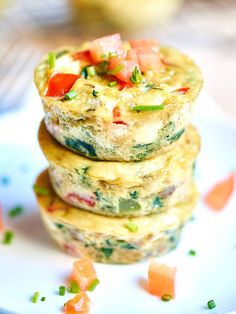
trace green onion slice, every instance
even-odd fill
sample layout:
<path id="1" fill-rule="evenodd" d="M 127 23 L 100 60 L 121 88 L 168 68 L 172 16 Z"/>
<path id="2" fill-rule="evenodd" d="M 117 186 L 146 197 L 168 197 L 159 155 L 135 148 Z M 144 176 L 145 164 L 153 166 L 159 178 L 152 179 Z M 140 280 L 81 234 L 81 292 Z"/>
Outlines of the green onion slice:
<path id="1" fill-rule="evenodd" d="M 162 296 L 161 300 L 165 302 L 169 302 L 172 298 L 172 297 L 173 296 L 169 295 L 166 294 Z"/>
<path id="2" fill-rule="evenodd" d="M 59 290 L 58 294 L 61 296 L 64 296 L 66 291 L 66 287 L 64 286 L 59 286 Z"/>
<path id="3" fill-rule="evenodd" d="M 2 244 L 8 245 L 11 244 L 12 240 L 13 240 L 14 234 L 12 231 L 8 230 L 6 230 L 3 236 Z"/>
<path id="4" fill-rule="evenodd" d="M 66 100 L 70 100 L 74 99 L 77 95 L 77 92 L 73 90 L 70 90 L 69 92 L 65 94 L 65 98 Z"/>
<path id="5" fill-rule="evenodd" d="M 55 67 L 56 63 L 56 57 L 55 52 L 49 52 L 48 55 L 48 60 L 49 68 L 52 69 Z"/>
<path id="6" fill-rule="evenodd" d="M 13 208 L 9 211 L 9 216 L 11 217 L 15 217 L 23 213 L 23 207 L 21 206 L 17 206 Z"/>
<path id="7" fill-rule="evenodd" d="M 135 223 L 131 222 L 127 223 L 126 225 L 124 225 L 129 231 L 134 233 L 138 231 L 138 227 Z"/>
<path id="8" fill-rule="evenodd" d="M 192 256 L 196 256 L 196 251 L 191 249 L 192 250 L 189 250 L 188 254 Z"/>
<path id="9" fill-rule="evenodd" d="M 39 296 L 39 292 L 37 292 L 39 291 L 35 292 L 31 299 L 32 303 L 37 303 Z"/>
<path id="10" fill-rule="evenodd" d="M 88 66 L 87 69 L 87 75 L 90 76 L 94 76 L 96 74 L 96 70 L 94 66 Z"/>
<path id="11" fill-rule="evenodd" d="M 43 195 L 48 195 L 49 193 L 48 189 L 45 188 L 37 185 L 36 183 L 33 187 L 34 190 L 36 194 Z"/>
<path id="12" fill-rule="evenodd" d="M 47 298 L 43 296 L 41 299 L 42 302 L 43 300 L 43 303 L 46 299 Z"/>
<path id="13" fill-rule="evenodd" d="M 88 291 L 94 291 L 94 290 L 99 283 L 100 283 L 99 279 L 95 278 L 97 279 L 94 279 L 94 280 L 91 284 L 88 289 Z"/>
<path id="14" fill-rule="evenodd" d="M 164 109 L 164 104 L 160 104 L 162 105 L 137 105 L 133 107 L 132 108 L 133 111 L 155 111 Z"/>
<path id="15" fill-rule="evenodd" d="M 142 75 L 137 66 L 135 66 L 135 67 L 130 78 L 130 80 L 133 84 L 137 84 L 142 83 L 143 79 Z"/>
<path id="16" fill-rule="evenodd" d="M 211 301 L 208 301 L 207 305 L 209 309 L 212 309 L 216 307 L 215 301 L 213 300 L 209 300 Z"/>
<path id="17" fill-rule="evenodd" d="M 70 285 L 67 290 L 68 290 L 68 292 L 72 293 L 76 294 L 74 293 L 78 293 L 80 292 L 80 288 L 77 283 L 76 281 L 72 281 L 70 284 Z"/>
<path id="18" fill-rule="evenodd" d="M 109 82 L 108 85 L 109 87 L 113 87 L 117 85 L 117 81 L 111 81 L 113 82 Z"/>

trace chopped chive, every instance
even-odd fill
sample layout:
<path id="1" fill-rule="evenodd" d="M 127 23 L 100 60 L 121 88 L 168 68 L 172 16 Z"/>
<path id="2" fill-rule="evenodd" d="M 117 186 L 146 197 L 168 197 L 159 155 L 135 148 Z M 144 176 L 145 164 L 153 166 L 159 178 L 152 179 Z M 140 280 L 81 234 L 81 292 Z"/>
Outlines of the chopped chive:
<path id="1" fill-rule="evenodd" d="M 163 104 L 159 105 L 148 105 L 150 106 L 146 105 L 148 106 L 144 105 L 137 105 L 132 108 L 133 111 L 152 111 L 161 110 L 165 107 L 164 106 Z"/>
<path id="2" fill-rule="evenodd" d="M 31 299 L 32 303 L 37 303 L 39 296 L 39 292 L 35 292 Z"/>
<path id="3" fill-rule="evenodd" d="M 66 291 L 66 287 L 64 286 L 59 286 L 59 293 L 58 291 L 59 296 L 64 296 Z"/>
<path id="4" fill-rule="evenodd" d="M 49 52 L 48 54 L 48 58 L 49 68 L 52 69 L 55 67 L 56 63 L 56 57 L 55 52 Z"/>
<path id="5" fill-rule="evenodd" d="M 76 294 L 74 293 L 78 293 L 80 292 L 80 288 L 77 283 L 76 281 L 72 281 L 70 284 L 70 285 L 67 289 L 68 292 L 72 293 Z"/>
<path id="6" fill-rule="evenodd" d="M 109 82 L 108 85 L 109 87 L 113 87 L 117 85 L 117 81 L 111 81 L 113 82 Z"/>
<path id="7" fill-rule="evenodd" d="M 130 232 L 134 232 L 134 233 L 138 231 L 138 227 L 135 223 L 131 222 L 127 223 L 125 226 L 124 224 L 125 228 L 127 228 Z"/>
<path id="8" fill-rule="evenodd" d="M 36 183 L 33 187 L 34 190 L 36 194 L 43 195 L 48 195 L 49 193 L 48 189 L 45 188 L 37 185 Z"/>
<path id="9" fill-rule="evenodd" d="M 207 302 L 208 309 L 212 309 L 216 307 L 215 301 L 213 300 L 211 300 Z"/>
<path id="10" fill-rule="evenodd" d="M 41 299 L 42 302 L 43 300 L 43 303 L 46 299 L 47 298 L 43 296 Z"/>
<path id="11" fill-rule="evenodd" d="M 15 217 L 23 213 L 23 207 L 21 206 L 17 206 L 13 208 L 9 211 L 8 215 L 11 217 Z"/>
<path id="12" fill-rule="evenodd" d="M 96 74 L 96 70 L 94 66 L 88 66 L 87 69 L 87 75 L 90 76 L 94 76 Z"/>
<path id="13" fill-rule="evenodd" d="M 137 66 L 135 66 L 135 67 L 130 78 L 130 80 L 133 84 L 137 84 L 142 82 L 143 80 L 143 79 L 142 75 Z"/>
<path id="14" fill-rule="evenodd" d="M 192 256 L 196 256 L 196 251 L 191 249 L 192 250 L 189 250 L 188 254 Z"/>
<path id="15" fill-rule="evenodd" d="M 77 95 L 77 92 L 74 90 L 70 90 L 69 92 L 65 94 L 65 98 L 66 100 L 70 100 L 74 99 Z"/>
<path id="16" fill-rule="evenodd" d="M 117 65 L 114 69 L 108 71 L 108 74 L 115 75 L 120 72 L 123 68 L 124 66 L 121 64 Z"/>
<path id="17" fill-rule="evenodd" d="M 94 90 L 93 89 L 92 95 L 97 98 L 98 96 L 98 91 Z"/>
<path id="18" fill-rule="evenodd" d="M 94 291 L 94 290 L 99 283 L 100 283 L 99 279 L 95 278 L 97 279 L 94 279 L 94 280 L 91 284 L 88 289 L 88 291 Z"/>
<path id="19" fill-rule="evenodd" d="M 170 295 L 166 295 L 168 294 L 162 296 L 161 300 L 165 302 L 169 302 L 172 298 L 172 296 Z"/>
<path id="20" fill-rule="evenodd" d="M 13 240 L 14 234 L 12 231 L 8 230 L 6 230 L 3 237 L 2 244 L 8 245 L 11 244 L 12 240 Z"/>

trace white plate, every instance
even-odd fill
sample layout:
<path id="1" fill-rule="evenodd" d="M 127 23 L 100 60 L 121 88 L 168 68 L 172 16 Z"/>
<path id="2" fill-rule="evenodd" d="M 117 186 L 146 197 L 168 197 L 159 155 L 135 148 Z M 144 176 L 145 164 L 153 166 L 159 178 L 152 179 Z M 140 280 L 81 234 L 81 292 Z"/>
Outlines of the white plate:
<path id="1" fill-rule="evenodd" d="M 35 314 L 52 314 L 60 313 L 64 302 L 73 296 L 68 294 L 64 297 L 58 296 L 57 291 L 59 285 L 63 284 L 70 272 L 74 258 L 67 255 L 58 249 L 53 243 L 41 224 L 36 202 L 31 188 L 36 176 L 47 164 L 36 143 L 36 131 L 42 112 L 38 109 L 38 105 L 32 111 L 27 108 L 16 113 L 10 113 L 0 121 L 0 183 L 3 176 L 10 177 L 9 185 L 0 184 L 0 200 L 5 212 L 5 225 L 16 233 L 13 243 L 8 246 L 0 245 L 0 314 L 6 313 Z M 184 230 L 181 242 L 177 249 L 158 261 L 177 266 L 177 286 L 176 300 L 166 304 L 145 291 L 147 275 L 148 262 L 126 266 L 118 266 L 95 264 L 101 284 L 89 296 L 92 301 L 92 314 L 169 314 L 173 313 L 190 314 L 208 313 L 206 306 L 207 300 L 214 299 L 218 307 L 209 313 L 227 313 L 236 311 L 236 212 L 234 195 L 225 210 L 220 213 L 215 213 L 210 210 L 200 201 L 195 212 L 195 220 L 188 223 Z M 196 121 L 202 136 L 202 150 L 198 160 L 196 175 L 197 182 L 202 196 L 218 180 L 224 177 L 236 167 L 236 128 L 226 120 L 216 122 L 197 116 Z M 8 210 L 18 204 L 24 206 L 25 211 L 22 216 L 10 219 L 7 215 Z M 41 296 L 46 296 L 46 301 L 34 304 L 29 301 L 34 291 L 40 291 Z M 191 249 L 196 250 L 197 254 L 194 258 L 186 253 Z"/>

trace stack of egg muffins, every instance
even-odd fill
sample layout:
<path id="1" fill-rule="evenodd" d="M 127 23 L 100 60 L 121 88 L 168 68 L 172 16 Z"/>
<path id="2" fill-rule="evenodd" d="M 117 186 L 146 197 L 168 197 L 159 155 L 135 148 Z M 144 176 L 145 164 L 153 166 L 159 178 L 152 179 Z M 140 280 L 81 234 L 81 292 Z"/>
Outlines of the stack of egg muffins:
<path id="1" fill-rule="evenodd" d="M 35 70 L 35 82 L 44 107 L 45 117 L 40 126 L 38 139 L 42 150 L 49 163 L 48 169 L 39 175 L 35 183 L 37 200 L 39 204 L 43 221 L 52 237 L 64 250 L 76 256 L 88 256 L 97 262 L 112 263 L 130 263 L 165 254 L 176 247 L 183 227 L 190 217 L 198 199 L 198 195 L 193 179 L 194 164 L 200 147 L 200 138 L 198 132 L 190 123 L 192 107 L 200 91 L 202 84 L 201 73 L 193 61 L 174 48 L 162 47 L 156 40 L 134 40 L 122 43 L 119 35 L 115 34 L 88 42 L 79 47 L 65 47 L 45 56 Z"/>

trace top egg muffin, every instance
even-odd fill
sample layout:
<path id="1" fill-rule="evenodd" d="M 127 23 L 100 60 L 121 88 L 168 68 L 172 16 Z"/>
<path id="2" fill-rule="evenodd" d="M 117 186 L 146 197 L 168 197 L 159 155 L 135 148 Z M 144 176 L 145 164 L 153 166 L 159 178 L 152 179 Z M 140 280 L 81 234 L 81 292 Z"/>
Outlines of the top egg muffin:
<path id="1" fill-rule="evenodd" d="M 157 40 L 147 39 L 122 42 L 119 33 L 84 43 L 79 47 L 65 47 L 45 56 L 35 70 L 35 83 L 44 106 L 46 127 L 51 134 L 62 144 L 75 152 L 96 160 L 131 161 L 147 159 L 171 149 L 184 132 L 190 119 L 192 106 L 202 87 L 202 77 L 198 68 L 190 58 L 173 48 L 160 46 Z"/>

